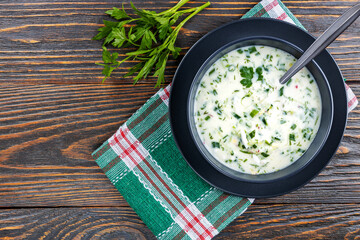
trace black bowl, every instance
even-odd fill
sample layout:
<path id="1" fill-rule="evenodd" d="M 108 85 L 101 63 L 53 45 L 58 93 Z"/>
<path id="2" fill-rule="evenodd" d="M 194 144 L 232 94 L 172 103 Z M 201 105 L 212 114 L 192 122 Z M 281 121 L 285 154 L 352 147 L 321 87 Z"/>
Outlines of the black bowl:
<path id="1" fill-rule="evenodd" d="M 204 75 L 212 65 L 216 61 L 225 54 L 235 49 L 246 46 L 255 45 L 262 45 L 274 47 L 285 51 L 298 58 L 302 55 L 302 51 L 291 43 L 283 40 L 267 36 L 261 37 L 257 36 L 244 39 L 239 39 L 234 42 L 231 42 L 214 52 L 203 64 L 198 71 L 192 83 L 188 100 L 187 107 L 188 122 L 193 140 L 205 159 L 209 161 L 215 168 L 224 174 L 235 179 L 250 182 L 266 182 L 276 180 L 283 178 L 288 178 L 300 171 L 311 161 L 316 157 L 323 146 L 327 138 L 331 128 L 333 120 L 333 101 L 330 87 L 326 78 L 319 66 L 313 61 L 308 64 L 307 67 L 313 75 L 319 88 L 322 101 L 322 111 L 320 124 L 318 132 L 312 143 L 308 149 L 299 159 L 289 166 L 279 171 L 273 173 L 257 175 L 245 174 L 230 168 L 220 162 L 213 157 L 202 143 L 195 124 L 194 113 L 194 102 L 199 83 Z"/>
<path id="2" fill-rule="evenodd" d="M 292 191 L 305 184 L 318 174 L 327 164 L 336 150 L 342 138 L 346 123 L 347 111 L 346 91 L 341 73 L 334 60 L 328 52 L 324 51 L 310 63 L 307 66 L 317 81 L 322 99 L 322 115 L 319 130 L 313 142 L 303 156 L 289 167 L 273 173 L 258 175 L 245 174 L 231 169 L 217 161 L 206 149 L 201 142 L 197 133 L 193 117 L 193 102 L 198 84 L 203 75 L 214 62 L 224 54 L 237 48 L 249 45 L 265 45 L 279 48 L 297 57 L 310 46 L 314 39 L 310 34 L 295 26 L 278 20 L 259 18 L 254 18 L 236 21 L 225 25 L 209 33 L 202 38 L 193 46 L 182 60 L 174 77 L 170 98 L 170 121 L 175 140 L 184 157 L 197 174 L 210 184 L 232 194 L 249 197 L 267 197 L 279 195 Z"/>

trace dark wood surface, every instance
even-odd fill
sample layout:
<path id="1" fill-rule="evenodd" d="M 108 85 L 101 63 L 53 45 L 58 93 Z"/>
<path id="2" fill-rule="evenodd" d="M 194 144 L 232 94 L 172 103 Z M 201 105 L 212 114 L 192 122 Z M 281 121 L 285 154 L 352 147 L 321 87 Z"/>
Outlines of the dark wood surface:
<path id="1" fill-rule="evenodd" d="M 118 0 L 58 1 L 32 0 L 1 0 L 0 5 L 0 239 L 155 239 L 152 234 L 113 186 L 95 163 L 90 154 L 104 141 L 156 91 L 153 87 L 154 79 L 143 80 L 139 85 L 133 86 L 130 79 L 120 78 L 130 65 L 125 64 L 105 84 L 101 84 L 101 69 L 93 63 L 101 59 L 100 42 L 91 40 L 104 17 L 104 12 L 114 6 L 122 6 Z M 348 125 L 340 149 L 327 168 L 306 186 L 292 193 L 280 197 L 258 200 L 241 216 L 218 235 L 217 239 L 344 239 L 360 239 L 360 107 L 349 114 Z M 225 23 L 239 18 L 258 1 L 229 1 L 212 1 L 212 5 L 189 22 L 181 32 L 178 43 L 183 49 L 183 55 L 192 44 L 207 32 Z M 317 36 L 324 30 L 343 12 L 358 1 L 289 0 L 284 2 L 309 31 Z M 360 21 L 358 20 L 328 48 L 338 63 L 347 81 L 359 98 L 360 94 Z M 135 0 L 135 5 L 146 9 L 161 10 L 173 5 L 175 1 L 147 1 Z M 180 60 L 171 60 L 166 72 L 166 80 L 170 82 Z M 191 1 L 188 6 L 200 5 L 200 1 Z"/>

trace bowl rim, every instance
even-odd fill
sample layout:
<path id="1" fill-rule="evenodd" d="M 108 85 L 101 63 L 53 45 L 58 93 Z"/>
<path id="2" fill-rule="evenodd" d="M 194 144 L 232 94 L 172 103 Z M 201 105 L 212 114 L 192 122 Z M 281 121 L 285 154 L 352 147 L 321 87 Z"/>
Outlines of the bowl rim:
<path id="1" fill-rule="evenodd" d="M 221 52 L 226 50 L 226 54 L 237 49 L 235 48 L 229 51 L 227 50 L 233 46 L 242 42 L 254 40 L 269 40 L 290 46 L 292 48 L 296 51 L 303 53 L 304 51 L 295 45 L 284 40 L 271 37 L 262 36 L 255 38 L 251 37 L 232 41 L 219 48 L 215 51 L 206 59 L 198 70 L 192 81 L 187 102 L 188 115 L 187 119 L 187 123 L 190 127 L 191 137 L 202 156 L 216 169 L 229 177 L 240 180 L 257 183 L 264 183 L 273 180 L 288 178 L 299 172 L 314 160 L 321 150 L 328 138 L 333 121 L 333 110 L 334 106 L 333 101 L 332 92 L 326 76 L 316 61 L 313 60 L 307 65 L 312 64 L 320 74 L 324 80 L 327 89 L 322 91 L 328 91 L 330 97 L 330 101 L 327 106 L 330 106 L 330 119 L 323 137 L 320 140 L 320 144 L 317 144 L 316 150 L 304 163 L 287 174 L 281 176 L 281 172 L 288 170 L 293 164 L 303 158 L 305 154 L 304 152 L 301 157 L 288 166 L 277 171 L 265 174 L 260 174 L 254 175 L 240 172 L 230 168 L 215 158 L 199 141 L 199 137 L 196 126 L 194 126 L 192 113 L 191 111 L 193 103 L 193 99 L 191 99 L 194 95 L 198 87 L 199 81 L 199 75 L 209 67 L 209 63 L 221 53 Z M 273 179 L 258 179 L 260 178 L 269 177 L 278 173 L 280 177 Z M 241 175 L 249 177 L 249 175 L 255 177 L 252 179 L 244 179 Z M 313 144 L 317 135 L 317 133 L 310 145 L 306 150 L 307 151 Z M 206 152 L 211 156 L 210 159 L 206 156 Z M 215 164 L 216 160 L 220 164 Z M 248 46 L 252 45 L 244 45 L 244 47 Z M 232 172 L 237 172 L 234 174 L 230 173 Z M 319 125 L 319 131 L 321 126 Z M 312 73 L 310 69 L 308 70 Z"/>
<path id="2" fill-rule="evenodd" d="M 338 148 L 342 139 L 347 120 L 347 105 L 345 84 L 340 70 L 334 59 L 326 49 L 317 58 L 326 58 L 331 66 L 331 70 L 327 67 L 327 72 L 337 75 L 330 78 L 335 78 L 336 82 L 329 82 L 331 89 L 336 88 L 336 92 L 332 92 L 333 98 L 337 99 L 334 103 L 334 115 L 333 126 L 326 142 L 327 151 L 324 150 L 325 145 L 317 157 L 317 161 L 313 161 L 308 166 L 304 168 L 301 175 L 297 174 L 292 177 L 292 181 L 287 181 L 284 187 L 279 180 L 271 184 L 249 184 L 238 181 L 232 182 L 231 186 L 226 183 L 229 179 L 224 179 L 214 182 L 215 177 L 225 178 L 229 178 L 214 168 L 205 160 L 206 164 L 200 161 L 195 164 L 193 162 L 198 160 L 191 157 L 192 152 L 185 148 L 192 145 L 186 142 L 181 131 L 177 132 L 178 126 L 184 118 L 177 108 L 182 106 L 175 106 L 175 99 L 184 94 L 184 79 L 178 79 L 187 75 L 183 73 L 184 65 L 188 65 L 187 61 L 192 52 L 207 38 L 219 30 L 233 24 L 246 24 L 259 22 L 262 24 L 279 25 L 282 27 L 299 32 L 299 34 L 303 34 L 307 42 L 308 47 L 315 39 L 312 35 L 301 28 L 289 23 L 279 20 L 268 18 L 247 18 L 233 21 L 223 25 L 207 33 L 190 48 L 181 61 L 174 75 L 170 93 L 169 106 L 169 113 L 170 127 L 177 147 L 183 157 L 196 174 L 206 182 L 211 185 L 225 192 L 244 197 L 249 197 L 264 198 L 282 195 L 293 191 L 303 186 L 317 176 L 322 169 L 328 164 Z M 183 131 L 187 130 L 185 125 Z"/>

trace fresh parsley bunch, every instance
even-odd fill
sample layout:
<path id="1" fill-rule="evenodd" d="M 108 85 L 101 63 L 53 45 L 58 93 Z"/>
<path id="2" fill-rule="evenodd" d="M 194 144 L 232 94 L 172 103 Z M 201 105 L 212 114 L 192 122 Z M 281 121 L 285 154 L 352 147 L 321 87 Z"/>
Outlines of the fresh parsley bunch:
<path id="1" fill-rule="evenodd" d="M 104 67 L 102 74 L 105 75 L 103 82 L 110 76 L 114 69 L 118 68 L 123 62 L 130 59 L 141 61 L 128 70 L 130 71 L 124 77 L 135 75 L 133 79 L 135 84 L 141 79 L 146 78 L 154 68 L 154 76 L 158 78 L 155 87 L 159 87 L 164 81 L 164 74 L 167 61 L 170 53 L 176 58 L 179 56 L 180 48 L 174 45 L 180 30 L 187 21 L 205 8 L 210 5 L 210 1 L 198 7 L 181 10 L 178 9 L 190 0 L 180 0 L 175 6 L 165 11 L 158 13 L 151 11 L 137 9 L 131 1 L 131 6 L 137 16 L 134 18 L 128 15 L 124 10 L 124 6 L 120 9 L 115 7 L 111 10 L 106 11 L 106 14 L 119 21 L 109 21 L 103 20 L 105 26 L 98 29 L 99 33 L 92 39 L 97 40 L 105 39 L 102 47 L 103 49 L 102 57 L 103 63 L 95 63 Z M 114 47 L 118 48 L 125 47 L 136 47 L 135 51 L 126 53 L 126 58 L 119 60 L 119 54 L 116 52 L 110 53 L 106 47 L 109 43 Z M 181 21 L 175 28 L 174 25 L 180 17 L 185 14 L 189 14 L 186 18 Z"/>

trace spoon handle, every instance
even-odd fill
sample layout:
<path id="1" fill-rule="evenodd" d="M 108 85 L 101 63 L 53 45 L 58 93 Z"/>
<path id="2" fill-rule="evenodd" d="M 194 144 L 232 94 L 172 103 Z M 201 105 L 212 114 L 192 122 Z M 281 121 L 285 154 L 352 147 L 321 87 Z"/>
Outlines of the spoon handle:
<path id="1" fill-rule="evenodd" d="M 304 53 L 285 74 L 281 78 L 279 83 L 284 84 L 293 76 L 300 70 L 315 57 L 331 43 L 344 31 L 360 16 L 360 3 L 357 4 L 349 9 L 334 22 L 321 36 L 316 39 L 313 43 Z"/>

